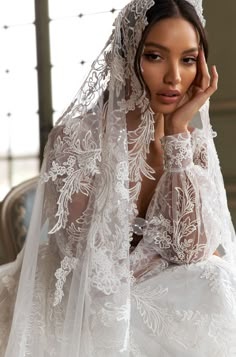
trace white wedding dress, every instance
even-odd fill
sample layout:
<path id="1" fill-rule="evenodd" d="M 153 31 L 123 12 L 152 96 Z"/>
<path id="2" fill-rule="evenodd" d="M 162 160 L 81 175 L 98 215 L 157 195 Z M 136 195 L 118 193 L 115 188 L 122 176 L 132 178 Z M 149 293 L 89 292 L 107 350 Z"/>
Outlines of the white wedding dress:
<path id="1" fill-rule="evenodd" d="M 148 208 L 142 230 L 143 236 L 137 246 L 130 245 L 138 212 L 137 205 L 143 176 L 153 180 L 154 171 L 147 162 L 150 144 L 154 139 L 154 114 L 151 109 L 147 94 L 137 78 L 133 63 L 147 20 L 146 13 L 154 4 L 154 0 L 134 0 L 118 15 L 113 33 L 92 68 L 82 87 L 49 136 L 26 244 L 16 261 L 0 268 L 0 357 L 227 357 L 236 357 L 236 253 L 235 234 L 227 204 L 225 190 L 213 139 L 214 135 L 209 120 L 209 102 L 201 108 L 198 123 L 192 133 L 183 133 L 163 138 L 164 170 Z M 136 109 L 140 110 L 140 117 L 134 130 L 127 132 L 127 113 Z M 201 19 L 201 6 L 196 5 Z"/>
<path id="2" fill-rule="evenodd" d="M 232 357 L 236 355 L 236 272 L 232 264 L 223 257 L 213 255 L 221 240 L 219 236 L 219 215 L 225 214 L 219 204 L 215 178 L 204 171 L 208 165 L 204 149 L 212 143 L 205 142 L 201 129 L 195 129 L 192 134 L 181 134 L 165 138 L 163 145 L 165 152 L 165 171 L 156 189 L 147 213 L 143 238 L 137 246 L 131 248 L 130 261 L 133 280 L 131 284 L 131 312 L 129 317 L 129 355 L 137 357 L 154 357 L 159 356 L 190 357 Z M 49 316 L 53 316 L 53 304 L 55 284 L 52 278 L 60 261 L 55 245 L 42 244 L 39 250 L 38 269 L 34 290 L 36 292 L 28 335 L 24 336 L 25 340 L 35 333 L 39 340 L 35 354 L 31 351 L 27 354 L 28 341 L 23 354 L 18 356 L 57 356 L 56 344 L 60 344 L 61 325 L 63 316 L 63 305 L 50 322 Z M 23 256 L 23 251 L 16 261 L 0 268 L 0 356 L 3 357 L 10 329 L 17 287 Z M 100 310 L 100 318 L 92 322 L 93 343 L 89 346 L 90 336 L 86 335 L 87 327 L 82 334 L 87 344 L 81 348 L 80 356 L 108 356 L 114 357 L 120 355 L 114 340 L 109 338 L 109 324 L 114 319 L 122 319 L 122 311 L 117 311 L 117 316 L 108 310 Z M 195 196 L 200 187 L 202 222 L 194 220 L 192 206 L 196 198 Z M 209 235 L 208 244 L 194 241 L 197 230 L 203 230 Z M 178 200 L 174 200 L 167 189 L 171 182 L 178 182 Z M 171 215 L 175 212 L 178 217 L 174 242 L 170 240 L 173 230 Z M 188 176 L 194 180 L 194 184 L 187 181 Z M 124 306 L 123 314 L 128 314 Z M 57 286 L 59 296 L 61 287 Z M 178 206 L 171 206 L 175 201 Z M 59 281 L 64 277 L 59 275 Z M 200 237 L 207 238 L 201 233 Z M 68 353 L 70 357 L 75 355 Z"/>

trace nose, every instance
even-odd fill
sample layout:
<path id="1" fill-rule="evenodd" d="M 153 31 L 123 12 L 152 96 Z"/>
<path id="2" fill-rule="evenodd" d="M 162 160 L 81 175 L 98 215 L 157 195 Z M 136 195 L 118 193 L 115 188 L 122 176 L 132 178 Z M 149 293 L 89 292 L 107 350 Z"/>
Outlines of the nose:
<path id="1" fill-rule="evenodd" d="M 180 83 L 181 82 L 181 78 L 179 66 L 177 63 L 170 63 L 167 65 L 166 72 L 164 78 L 164 82 L 167 84 L 176 85 Z"/>

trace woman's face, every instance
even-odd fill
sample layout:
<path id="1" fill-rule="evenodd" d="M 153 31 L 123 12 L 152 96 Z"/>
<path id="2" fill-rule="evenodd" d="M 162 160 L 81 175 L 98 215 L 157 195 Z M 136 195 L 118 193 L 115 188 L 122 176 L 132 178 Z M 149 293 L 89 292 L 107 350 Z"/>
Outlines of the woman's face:
<path id="1" fill-rule="evenodd" d="M 199 46 L 199 37 L 194 27 L 187 21 L 181 18 L 168 18 L 160 21 L 153 26 L 148 34 L 144 44 L 144 47 L 140 65 L 143 79 L 150 92 L 151 107 L 155 113 L 160 113 L 167 114 L 173 112 L 183 99 L 190 88 L 195 78 L 197 71 L 197 61 Z"/>

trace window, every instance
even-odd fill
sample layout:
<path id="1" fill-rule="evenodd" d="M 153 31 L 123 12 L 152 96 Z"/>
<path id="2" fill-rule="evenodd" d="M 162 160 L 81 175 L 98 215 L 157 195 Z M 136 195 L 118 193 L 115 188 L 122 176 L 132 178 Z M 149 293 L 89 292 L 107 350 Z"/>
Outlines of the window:
<path id="1" fill-rule="evenodd" d="M 65 107 L 69 104 L 79 88 L 93 61 L 98 55 L 111 33 L 112 25 L 118 13 L 117 9 L 123 8 L 129 1 L 125 0 L 104 0 L 100 1 L 88 0 L 83 2 L 76 0 L 59 0 L 49 0 L 49 12 L 51 20 L 50 25 L 51 61 L 53 66 L 52 69 L 52 93 L 54 113 L 54 121 Z"/>
<path id="2" fill-rule="evenodd" d="M 2 0 L 0 4 L 0 40 L 1 46 L 0 69 L 0 93 L 1 97 L 0 118 L 0 200 L 4 197 L 11 187 L 26 179 L 37 175 L 39 171 L 39 144 L 40 140 L 39 123 L 38 85 L 36 48 L 40 43 L 36 44 L 35 27 L 35 15 L 34 0 Z M 48 121 L 53 111 L 54 122 L 76 93 L 92 62 L 98 54 L 111 32 L 112 24 L 120 9 L 130 1 L 124 0 L 88 0 L 84 2 L 76 0 L 48 0 L 49 16 L 50 42 L 51 46 L 50 50 L 52 67 L 51 71 L 52 85 L 52 108 L 48 110 Z M 47 6 L 47 1 L 43 1 L 44 5 Z"/>
<path id="3" fill-rule="evenodd" d="M 23 0 L 19 2 L 15 0 L 6 0 L 0 2 L 0 40 L 1 46 L 0 69 L 0 93 L 1 97 L 0 116 L 0 199 L 6 194 L 10 187 L 27 178 L 36 175 L 38 171 L 38 153 L 39 149 L 38 130 L 37 78 L 36 67 L 35 29 L 33 24 L 34 18 L 34 9 L 32 0 Z"/>

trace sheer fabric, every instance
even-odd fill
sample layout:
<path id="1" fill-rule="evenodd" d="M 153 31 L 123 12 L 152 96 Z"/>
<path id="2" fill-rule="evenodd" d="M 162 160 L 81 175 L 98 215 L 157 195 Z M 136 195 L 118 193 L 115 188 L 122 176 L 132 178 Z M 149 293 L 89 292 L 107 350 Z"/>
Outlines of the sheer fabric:
<path id="1" fill-rule="evenodd" d="M 164 172 L 157 186 L 146 215 L 146 224 L 142 238 L 137 247 L 131 247 L 134 219 L 138 215 L 137 204 L 143 175 L 153 181 L 154 170 L 146 162 L 150 144 L 154 137 L 154 114 L 149 105 L 148 97 L 135 74 L 133 62 L 143 31 L 147 24 L 146 13 L 154 4 L 153 0 L 134 0 L 121 11 L 115 23 L 114 31 L 92 68 L 84 84 L 49 136 L 31 223 L 25 247 L 15 263 L 0 268 L 0 355 L 5 357 L 124 356 L 214 356 L 229 357 L 235 355 L 236 310 L 235 235 L 227 206 L 226 197 L 209 119 L 209 102 L 200 109 L 199 126 L 193 132 L 164 137 L 162 141 L 164 156 Z M 140 121 L 132 131 L 127 131 L 126 113 L 136 109 L 140 110 Z M 218 247 L 222 257 L 212 255 Z"/>

